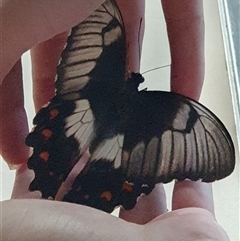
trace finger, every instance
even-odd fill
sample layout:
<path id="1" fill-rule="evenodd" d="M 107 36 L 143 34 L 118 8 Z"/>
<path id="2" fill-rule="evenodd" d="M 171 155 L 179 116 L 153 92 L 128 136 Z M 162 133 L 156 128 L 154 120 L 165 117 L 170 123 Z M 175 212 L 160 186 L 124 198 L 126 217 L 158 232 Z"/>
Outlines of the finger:
<path id="1" fill-rule="evenodd" d="M 38 44 L 31 49 L 32 70 L 33 84 L 33 96 L 35 108 L 36 112 L 44 105 L 54 96 L 55 90 L 54 86 L 56 74 L 57 66 L 63 49 L 66 43 L 67 35 L 68 37 L 68 32 L 64 32 L 55 36 L 51 39 L 44 42 Z"/>
<path id="2" fill-rule="evenodd" d="M 0 85 L 5 76 L 24 52 L 40 42 L 45 41 L 60 33 L 68 30 L 80 22 L 87 18 L 87 16 L 97 8 L 104 0 L 51 0 L 31 1 L 25 0 L 21 1 L 15 0 L 4 0 L 1 7 L 2 17 L 2 29 L 5 29 L 1 39 L 3 48 L 2 47 L 1 58 L 4 60 L 2 64 L 2 72 L 0 81 Z"/>
<path id="3" fill-rule="evenodd" d="M 172 205 L 172 209 L 174 210 L 189 207 L 197 207 L 205 209 L 214 214 L 214 204 L 213 199 L 212 184 L 200 182 L 200 181 L 197 182 L 187 181 L 188 180 L 181 182 L 175 182 L 174 191 L 173 189 Z"/>
<path id="4" fill-rule="evenodd" d="M 202 0 L 195 1 L 194 3 L 186 0 L 179 2 L 172 0 L 162 0 L 162 4 L 166 21 L 170 46 L 172 62 L 171 69 L 171 91 L 182 94 L 198 101 L 201 91 L 204 78 L 204 25 L 203 2 Z M 176 182 L 173 193 L 172 206 L 173 210 L 186 207 L 201 207 L 206 209 L 213 213 L 214 213 L 212 190 L 211 184 L 207 184 L 205 183 L 184 181 L 186 182 Z"/>
<path id="5" fill-rule="evenodd" d="M 192 208 L 180 210 L 168 213 L 157 218 L 151 222 L 143 226 L 127 223 L 120 219 L 97 210 L 79 205 L 70 204 L 58 202 L 38 200 L 11 200 L 2 203 L 2 239 L 10 241 L 16 240 L 21 241 L 31 241 L 29 240 L 41 241 L 84 240 L 112 240 L 116 241 L 125 240 L 137 240 L 141 241 L 146 240 L 158 241 L 160 236 L 162 240 L 172 240 L 176 241 L 189 240 L 211 240 L 228 241 L 229 239 L 224 231 L 216 222 L 211 214 L 204 210 L 200 209 Z"/>
<path id="6" fill-rule="evenodd" d="M 166 201 L 166 197 L 164 188 L 162 184 L 158 184 L 149 195 L 145 196 L 141 196 L 139 200 L 135 206 L 132 210 L 128 210 L 120 209 L 119 217 L 129 222 L 131 222 L 139 224 L 145 224 L 154 219 L 158 216 L 166 212 L 167 212 Z"/>
<path id="7" fill-rule="evenodd" d="M 18 165 L 26 161 L 29 155 L 29 149 L 24 143 L 25 138 L 28 132 L 28 127 L 26 113 L 24 107 L 23 87 L 22 78 L 22 74 L 21 61 L 19 60 L 5 78 L 3 83 L 0 87 L 0 114 L 0 152 L 4 160 L 11 166 Z"/>
<path id="8" fill-rule="evenodd" d="M 39 191 L 31 192 L 30 192 L 28 188 L 30 184 L 34 177 L 34 175 L 33 171 L 29 170 L 26 163 L 23 163 L 19 169 L 16 172 L 15 180 L 13 189 L 11 197 L 11 199 L 28 199 L 32 198 L 35 199 L 39 199 L 41 198 L 41 194 Z"/>
<path id="9" fill-rule="evenodd" d="M 127 57 L 127 71 L 134 72 L 139 72 L 140 70 L 140 61 L 142 48 L 142 44 L 144 32 L 145 24 L 145 0 L 137 0 L 127 1 L 117 0 L 117 3 L 120 9 L 123 18 L 126 35 Z"/>
<path id="10" fill-rule="evenodd" d="M 145 1 L 143 0 L 125 1 L 117 0 L 118 5 L 122 14 L 126 32 L 127 56 L 127 71 L 134 72 L 139 72 L 140 66 L 140 61 L 144 31 L 145 15 Z M 166 204 L 166 198 L 164 189 L 162 185 L 157 185 L 150 195 L 141 197 L 136 205 L 133 209 L 128 211 L 123 209 L 120 209 L 119 217 L 130 222 L 138 223 L 139 224 L 143 224 L 148 222 L 157 216 L 167 211 Z"/>
<path id="11" fill-rule="evenodd" d="M 173 0 L 162 0 L 162 4 L 165 17 L 170 47 L 171 59 L 171 91 L 187 96 L 194 99 L 199 99 L 204 79 L 204 25 L 203 2 L 202 0 L 191 1 L 183 0 L 181 2 Z"/>
<path id="12" fill-rule="evenodd" d="M 62 241 L 69 240 L 73 241 L 86 240 L 90 241 L 99 240 L 129 241 L 134 240 L 143 241 L 143 227 L 131 224 L 130 224 L 118 218 L 100 211 L 79 205 L 71 204 L 62 202 L 42 200 L 11 200 L 2 203 L 2 240 L 11 241 L 15 240 L 22 241 L 28 241 L 32 240 L 37 241 Z"/>

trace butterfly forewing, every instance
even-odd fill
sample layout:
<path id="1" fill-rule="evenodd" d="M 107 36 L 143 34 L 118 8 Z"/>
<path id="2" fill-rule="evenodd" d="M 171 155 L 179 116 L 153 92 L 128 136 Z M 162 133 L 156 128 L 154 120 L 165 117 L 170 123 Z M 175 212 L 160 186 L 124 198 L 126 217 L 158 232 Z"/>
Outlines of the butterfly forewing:
<path id="1" fill-rule="evenodd" d="M 35 178 L 30 186 L 30 190 L 41 190 L 43 198 L 54 198 L 60 185 L 66 178 L 85 150 L 89 147 L 96 136 L 98 136 L 97 144 L 103 142 L 103 135 L 111 140 L 115 132 L 115 123 L 111 120 L 119 116 L 113 113 L 116 108 L 117 98 L 124 82 L 125 70 L 125 41 L 122 18 L 116 6 L 114 1 L 108 0 L 103 4 L 84 21 L 72 29 L 57 70 L 56 91 L 56 96 L 50 101 L 48 105 L 41 109 L 34 119 L 35 126 L 33 130 L 26 139 L 26 144 L 33 147 L 33 153 L 29 160 L 28 165 L 35 173 Z M 104 150 L 110 147 L 109 158 L 116 154 L 117 145 L 112 143 L 104 145 Z M 118 157 L 117 165 L 120 166 L 120 151 Z M 106 113 L 111 112 L 113 115 L 108 114 L 106 119 Z M 96 153 L 101 151 L 99 147 Z M 110 101 L 115 98 L 116 102 Z"/>
<path id="2" fill-rule="evenodd" d="M 118 92 L 123 83 L 125 72 L 125 39 L 122 19 L 120 13 L 117 8 L 114 1 L 110 1 L 108 0 L 93 13 L 84 21 L 72 29 L 71 35 L 69 36 L 66 47 L 62 54 L 62 59 L 57 71 L 58 74 L 56 83 L 57 95 L 61 95 L 63 99 L 72 100 L 80 98 L 91 98 L 89 95 L 97 94 L 97 89 L 102 95 L 105 87 L 112 87 L 111 92 Z"/>
<path id="3" fill-rule="evenodd" d="M 127 172 L 128 181 L 136 180 L 136 175 L 147 184 L 153 182 L 168 182 L 174 179 L 180 180 L 189 179 L 195 181 L 200 179 L 206 182 L 211 182 L 225 177 L 233 171 L 235 160 L 233 143 L 226 129 L 219 119 L 210 111 L 205 107 L 198 103 L 183 96 L 177 94 L 165 92 L 150 92 L 146 91 L 139 93 L 139 101 L 132 107 L 131 116 L 133 125 L 127 124 L 123 148 L 122 166 Z M 134 117 L 138 115 L 137 110 L 141 110 L 142 118 Z M 135 167 L 138 162 L 138 168 Z"/>

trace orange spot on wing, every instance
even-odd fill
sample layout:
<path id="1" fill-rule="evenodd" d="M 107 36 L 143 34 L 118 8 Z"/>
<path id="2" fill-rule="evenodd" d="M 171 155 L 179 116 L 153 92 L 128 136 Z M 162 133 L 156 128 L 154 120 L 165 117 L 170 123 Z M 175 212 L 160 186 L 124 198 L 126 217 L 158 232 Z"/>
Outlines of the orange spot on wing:
<path id="1" fill-rule="evenodd" d="M 52 135 L 52 131 L 47 129 L 45 129 L 40 133 L 44 136 L 45 140 L 48 140 Z"/>
<path id="2" fill-rule="evenodd" d="M 132 192 L 133 188 L 133 184 L 127 183 L 129 182 L 124 182 L 122 188 L 122 190 L 129 192 Z"/>
<path id="3" fill-rule="evenodd" d="M 49 153 L 46 151 L 42 152 L 41 152 L 39 156 L 40 156 L 40 157 L 43 161 L 47 162 L 49 158 Z"/>
<path id="4" fill-rule="evenodd" d="M 112 196 L 111 192 L 107 191 L 105 191 L 101 194 L 100 198 L 103 198 L 107 200 L 107 201 L 111 201 L 112 197 Z"/>
<path id="5" fill-rule="evenodd" d="M 58 109 L 52 109 L 50 112 L 50 119 L 54 119 L 59 113 Z"/>

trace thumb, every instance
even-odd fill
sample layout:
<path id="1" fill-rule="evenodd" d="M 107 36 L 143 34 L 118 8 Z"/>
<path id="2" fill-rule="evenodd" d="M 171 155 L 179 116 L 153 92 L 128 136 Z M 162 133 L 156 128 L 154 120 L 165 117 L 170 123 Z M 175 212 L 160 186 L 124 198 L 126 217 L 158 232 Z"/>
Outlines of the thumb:
<path id="1" fill-rule="evenodd" d="M 80 205 L 71 204 L 62 202 L 39 200 L 29 200 L 15 200 L 5 201 L 1 203 L 2 209 L 2 231 L 0 240 L 11 241 L 15 240 L 22 241 L 28 241 L 32 240 L 37 241 L 64 241 L 69 240 L 73 241 L 86 240 L 90 241 L 99 240 L 107 240 L 122 241 L 139 240 L 140 235 L 143 235 L 142 231 L 143 229 L 133 224 L 126 222 L 104 212 Z"/>

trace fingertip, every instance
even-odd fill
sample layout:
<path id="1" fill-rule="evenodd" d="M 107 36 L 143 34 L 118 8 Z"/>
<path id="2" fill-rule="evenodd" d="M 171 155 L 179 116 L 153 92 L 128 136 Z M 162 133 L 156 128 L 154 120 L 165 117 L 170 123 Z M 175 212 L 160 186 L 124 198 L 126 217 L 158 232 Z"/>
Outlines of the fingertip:
<path id="1" fill-rule="evenodd" d="M 16 196 L 12 195 L 11 199 L 41 199 L 42 195 L 40 191 L 32 191 L 34 192 L 30 192 L 20 195 L 21 196 Z"/>
<path id="2" fill-rule="evenodd" d="M 10 170 L 17 170 L 21 168 L 19 167 L 23 166 L 21 164 L 23 163 L 18 164 L 14 164 L 8 163 L 7 164 Z"/>
<path id="3" fill-rule="evenodd" d="M 129 210 L 120 209 L 119 217 L 125 220 L 126 221 L 135 223 L 140 224 L 145 224 L 156 218 L 158 216 L 163 214 L 167 212 L 166 199 L 166 194 L 164 188 L 162 184 L 157 184 L 153 190 L 149 195 L 143 196 L 140 197 L 137 203 L 133 209 Z"/>

